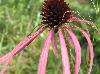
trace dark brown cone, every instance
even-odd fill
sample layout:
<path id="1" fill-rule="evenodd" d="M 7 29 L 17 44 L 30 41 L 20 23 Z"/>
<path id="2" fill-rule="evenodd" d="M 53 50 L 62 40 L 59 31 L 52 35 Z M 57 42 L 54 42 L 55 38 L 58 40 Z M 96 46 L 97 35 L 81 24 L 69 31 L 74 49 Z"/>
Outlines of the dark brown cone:
<path id="1" fill-rule="evenodd" d="M 48 25 L 50 27 L 54 27 L 55 25 L 58 26 L 62 24 L 67 22 L 68 20 L 72 15 L 71 9 L 69 8 L 68 4 L 65 4 L 67 3 L 63 1 L 65 0 L 45 0 L 43 6 L 42 11 L 41 9 L 42 12 L 41 13 L 43 22 L 41 23 Z"/>

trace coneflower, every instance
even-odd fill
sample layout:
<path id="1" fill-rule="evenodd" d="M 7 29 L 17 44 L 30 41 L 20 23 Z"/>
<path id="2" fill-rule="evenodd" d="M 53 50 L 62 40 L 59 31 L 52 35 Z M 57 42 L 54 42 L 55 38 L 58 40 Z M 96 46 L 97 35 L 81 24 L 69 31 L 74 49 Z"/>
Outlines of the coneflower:
<path id="1" fill-rule="evenodd" d="M 50 44 L 51 41 L 53 47 L 53 51 L 56 56 L 57 52 L 57 46 L 55 34 L 58 33 L 59 37 L 59 38 L 61 49 L 62 62 L 63 68 L 63 74 L 71 74 L 70 65 L 67 47 L 66 45 L 67 43 L 65 41 L 64 37 L 63 32 L 62 30 L 66 30 L 64 32 L 66 31 L 66 33 L 64 33 L 69 35 L 67 36 L 69 36 L 72 43 L 75 49 L 75 63 L 74 74 L 78 74 L 80 69 L 81 59 L 81 49 L 80 44 L 77 38 L 72 30 L 74 28 L 75 28 L 81 32 L 86 39 L 89 47 L 90 49 L 90 65 L 88 73 L 89 74 L 91 73 L 93 61 L 94 55 L 93 50 L 93 46 L 89 36 L 88 36 L 87 32 L 86 32 L 81 28 L 80 28 L 76 25 L 72 23 L 72 21 L 81 22 L 88 24 L 93 28 L 98 29 L 94 25 L 93 23 L 83 19 L 78 18 L 73 16 L 72 11 L 68 4 L 63 0 L 45 0 L 41 11 L 42 19 L 41 26 L 36 30 L 37 31 L 23 40 L 10 52 L 1 57 L 0 58 L 0 64 L 3 64 L 3 66 L 0 72 L 0 74 L 4 74 L 6 70 L 7 66 L 9 62 L 15 55 L 21 51 L 27 46 L 38 36 L 47 28 L 51 29 L 50 30 L 48 34 L 43 47 L 41 51 L 38 67 L 38 71 L 37 74 L 46 74 L 46 67 L 48 55 Z"/>

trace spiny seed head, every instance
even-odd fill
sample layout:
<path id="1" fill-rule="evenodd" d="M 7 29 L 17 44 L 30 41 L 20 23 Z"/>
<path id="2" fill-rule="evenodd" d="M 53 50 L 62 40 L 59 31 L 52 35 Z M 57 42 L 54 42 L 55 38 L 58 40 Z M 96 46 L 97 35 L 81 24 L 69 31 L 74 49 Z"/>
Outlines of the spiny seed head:
<path id="1" fill-rule="evenodd" d="M 62 24 L 67 22 L 70 17 L 71 19 L 72 14 L 71 10 L 68 5 L 69 4 L 65 4 L 67 3 L 63 1 L 65 0 L 45 0 L 43 6 L 42 11 L 41 9 L 42 12 L 41 13 L 43 22 L 41 23 L 48 25 L 50 27 L 58 26 Z"/>

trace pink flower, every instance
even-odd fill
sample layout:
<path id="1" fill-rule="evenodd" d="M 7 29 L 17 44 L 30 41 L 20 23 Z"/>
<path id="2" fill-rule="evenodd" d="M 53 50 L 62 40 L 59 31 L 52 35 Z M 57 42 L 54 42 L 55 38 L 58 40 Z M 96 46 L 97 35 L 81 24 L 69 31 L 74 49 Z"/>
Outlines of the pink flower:
<path id="1" fill-rule="evenodd" d="M 41 26 L 36 32 L 24 39 L 10 52 L 1 57 L 0 58 L 0 64 L 3 64 L 3 66 L 0 72 L 0 74 L 5 74 L 7 66 L 12 58 L 14 58 L 16 54 L 17 54 L 21 51 L 27 46 L 43 32 L 46 28 L 50 28 L 50 30 L 45 40 L 44 46 L 43 47 L 41 51 L 38 67 L 38 72 L 36 73 L 41 74 L 46 74 L 46 67 L 48 55 L 49 51 L 50 43 L 52 43 L 53 51 L 56 57 L 57 55 L 57 49 L 58 51 L 57 44 L 55 34 L 56 33 L 58 33 L 59 37 L 59 38 L 61 49 L 62 62 L 63 68 L 63 74 L 71 74 L 69 58 L 68 53 L 67 43 L 65 41 L 64 36 L 66 35 L 64 35 L 62 30 L 66 30 L 63 32 L 67 32 L 64 34 L 68 34 L 69 38 L 70 36 L 70 41 L 71 41 L 75 49 L 75 63 L 74 74 L 78 74 L 80 69 L 81 59 L 81 49 L 80 44 L 76 36 L 72 30 L 72 28 L 70 28 L 71 27 L 75 28 L 81 32 L 86 39 L 89 47 L 90 49 L 90 65 L 88 73 L 89 74 L 91 73 L 93 62 L 94 55 L 93 50 L 93 46 L 89 36 L 88 35 L 83 29 L 78 27 L 77 25 L 72 23 L 72 21 L 80 22 L 88 24 L 94 28 L 97 29 L 92 22 L 75 17 L 72 14 L 72 12 L 67 3 L 63 1 L 65 0 L 45 0 L 43 6 L 42 11 L 41 9 L 42 13 L 41 11 L 42 19 L 43 21 L 42 22 L 43 26 L 42 24 Z M 68 25 L 71 26 L 69 27 L 68 28 Z"/>

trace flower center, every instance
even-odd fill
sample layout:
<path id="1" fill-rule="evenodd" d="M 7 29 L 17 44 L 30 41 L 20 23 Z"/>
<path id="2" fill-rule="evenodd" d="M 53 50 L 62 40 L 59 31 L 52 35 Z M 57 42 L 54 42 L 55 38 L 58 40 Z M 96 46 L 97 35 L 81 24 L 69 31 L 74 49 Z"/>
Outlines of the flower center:
<path id="1" fill-rule="evenodd" d="M 64 0 L 45 0 L 43 6 L 42 11 L 41 9 L 42 12 L 41 13 L 43 22 L 41 23 L 48 25 L 50 27 L 58 26 L 62 24 L 67 22 L 68 20 L 72 15 L 71 9 L 68 7 L 68 3 L 67 5 L 65 1 L 64 3 Z"/>

